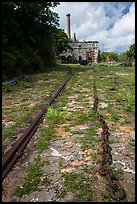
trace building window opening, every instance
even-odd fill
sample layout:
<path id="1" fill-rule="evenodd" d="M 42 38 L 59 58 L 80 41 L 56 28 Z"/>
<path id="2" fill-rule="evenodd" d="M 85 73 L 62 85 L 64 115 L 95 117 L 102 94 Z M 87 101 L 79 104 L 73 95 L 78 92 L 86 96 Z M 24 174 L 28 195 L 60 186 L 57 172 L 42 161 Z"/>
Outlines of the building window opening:
<path id="1" fill-rule="evenodd" d="M 80 55 L 79 57 L 79 62 L 83 61 L 82 60 L 82 57 Z"/>

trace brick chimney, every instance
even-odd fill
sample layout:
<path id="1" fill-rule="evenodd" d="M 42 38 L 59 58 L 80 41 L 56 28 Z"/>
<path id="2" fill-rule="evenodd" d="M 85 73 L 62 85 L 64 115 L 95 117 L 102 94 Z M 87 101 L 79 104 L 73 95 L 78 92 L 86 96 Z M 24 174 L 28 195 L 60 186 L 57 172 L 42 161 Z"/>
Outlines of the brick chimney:
<path id="1" fill-rule="evenodd" d="M 68 38 L 71 38 L 70 27 L 70 14 L 68 14 L 66 15 L 67 19 L 67 34 Z"/>

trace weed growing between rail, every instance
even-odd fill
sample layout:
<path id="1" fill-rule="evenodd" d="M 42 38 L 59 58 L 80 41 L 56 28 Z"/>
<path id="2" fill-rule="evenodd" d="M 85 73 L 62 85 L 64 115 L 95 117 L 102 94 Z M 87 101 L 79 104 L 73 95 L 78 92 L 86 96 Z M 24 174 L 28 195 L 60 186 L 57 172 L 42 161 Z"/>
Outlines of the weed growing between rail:
<path id="1" fill-rule="evenodd" d="M 80 145 L 81 151 L 85 154 L 82 161 L 85 165 L 76 167 L 78 173 L 74 172 L 70 173 L 62 173 L 62 180 L 64 185 L 61 188 L 57 196 L 59 198 L 65 198 L 68 192 L 72 192 L 74 195 L 73 201 L 79 202 L 86 201 L 92 202 L 96 201 L 103 202 L 127 202 L 127 200 L 121 201 L 115 201 L 109 197 L 109 192 L 106 183 L 104 184 L 104 180 L 99 177 L 97 171 L 101 156 L 98 150 L 100 143 L 100 125 L 98 121 L 96 113 L 92 110 L 93 104 L 93 67 L 97 73 L 97 86 L 99 101 L 99 111 L 101 115 L 103 115 L 110 128 L 110 131 L 120 130 L 118 128 L 123 125 L 130 125 L 134 126 L 134 108 L 135 104 L 134 99 L 134 72 L 133 68 L 129 69 L 112 65 L 103 66 L 99 65 L 88 66 L 91 70 L 82 71 L 76 70 L 74 65 L 73 75 L 61 97 L 58 98 L 53 106 L 49 108 L 44 120 L 46 123 L 46 128 L 41 134 L 39 139 L 35 145 L 35 150 L 38 150 L 38 154 L 45 153 L 44 150 L 54 146 L 54 141 L 62 141 L 62 136 L 64 138 L 63 148 L 65 147 L 66 152 L 71 149 L 66 141 L 69 141 L 69 136 L 61 135 L 57 137 L 54 132 L 58 128 L 62 128 L 66 132 L 71 132 L 70 140 L 72 141 L 72 136 L 74 136 L 72 145 Z M 47 74 L 39 75 L 39 80 L 38 87 L 33 84 L 35 88 L 31 94 L 33 94 L 34 101 L 44 98 L 44 92 L 46 100 L 53 90 L 53 87 L 57 87 L 58 73 L 53 72 Z M 41 169 L 42 165 L 34 164 L 32 170 L 27 170 L 31 172 L 27 174 L 26 181 L 18 188 L 17 193 L 20 196 L 36 191 L 38 191 L 38 188 L 42 183 L 41 179 L 42 173 Z M 123 170 L 114 169 L 113 173 L 115 178 L 122 180 L 123 176 Z M 132 140 L 126 147 L 126 150 L 131 149 L 134 151 L 135 144 Z M 58 162 L 59 169 L 67 168 L 63 159 Z M 119 144 L 119 141 L 115 141 L 112 134 L 109 141 L 109 144 Z M 45 186 L 48 186 L 51 182 L 45 177 Z M 104 109 L 101 106 L 102 102 L 108 105 Z M 51 160 L 45 161 L 45 165 L 50 165 Z M 47 83 L 47 89 L 50 88 L 49 93 L 44 87 Z M 38 99 L 36 94 L 38 90 L 40 94 Z M 118 72 L 123 74 L 128 73 L 128 75 L 119 75 Z M 29 187 L 34 185 L 31 192 Z M 21 99 L 25 107 L 25 100 Z M 28 103 L 24 109 L 25 112 L 27 106 L 31 104 Z M 85 126 L 89 127 L 84 129 L 80 128 Z M 35 75 L 35 81 L 37 80 L 37 75 Z M 73 150 L 76 155 L 76 148 Z M 9 111 L 5 109 L 5 114 Z M 87 67 L 83 65 L 83 69 Z M 63 74 L 59 75 L 63 78 Z M 51 84 L 53 80 L 54 86 Z M 69 165 L 72 161 L 68 161 Z M 53 73 L 56 75 L 53 77 Z"/>
<path id="2" fill-rule="evenodd" d="M 60 111 L 60 110 L 49 107 L 47 112 L 46 117 L 49 123 L 52 124 L 50 123 L 55 124 L 57 124 L 65 122 L 67 119 L 68 121 L 70 117 L 69 114 L 67 114 L 63 112 Z"/>
<path id="3" fill-rule="evenodd" d="M 66 77 L 67 73 L 66 69 L 56 68 L 54 69 L 56 70 L 50 70 L 44 73 L 42 73 L 30 75 L 25 76 L 25 79 L 18 82 L 13 86 L 6 85 L 2 87 L 2 130 L 3 128 L 2 135 L 2 140 L 9 139 L 7 138 L 12 138 L 18 134 L 18 129 L 21 128 L 21 124 L 28 121 L 26 120 L 33 115 L 34 117 L 44 105 L 45 106 L 46 106 L 50 96 L 52 96 L 55 92 L 57 88 L 64 79 Z"/>
<path id="4" fill-rule="evenodd" d="M 49 107 L 45 117 L 47 122 L 48 127 L 47 128 L 41 135 L 40 139 L 38 140 L 37 144 L 34 144 L 34 145 L 36 148 L 37 149 L 41 152 L 47 149 L 51 143 L 55 138 L 54 133 L 55 135 L 55 128 L 61 123 L 65 122 L 70 119 L 70 115 L 65 113 L 64 112 L 59 110 L 60 109 L 54 109 L 56 108 Z M 68 127 L 66 127 L 66 132 L 68 129 Z"/>
<path id="5" fill-rule="evenodd" d="M 93 191 L 91 187 L 91 184 L 92 180 L 91 180 L 88 178 L 87 178 L 82 174 L 67 173 L 63 173 L 62 176 L 64 180 L 65 188 L 60 194 L 59 197 L 64 197 L 67 192 L 70 191 L 74 193 L 75 195 L 75 197 L 73 201 L 75 202 L 79 202 L 84 200 L 85 201 L 91 201 L 92 199 L 92 195 Z"/>
<path id="6" fill-rule="evenodd" d="M 22 185 L 17 188 L 15 194 L 17 194 L 19 196 L 25 195 L 37 190 L 38 188 L 38 184 L 41 182 L 40 178 L 42 175 L 42 170 L 41 172 L 40 167 L 44 165 L 44 164 L 41 159 L 42 158 L 38 157 L 34 160 L 36 161 L 32 164 L 31 165 L 28 169 L 26 173 L 26 178 Z"/>
<path id="7" fill-rule="evenodd" d="M 54 137 L 54 129 L 52 127 L 48 127 L 47 130 L 44 131 L 41 136 L 36 145 L 33 146 L 36 146 L 36 150 L 37 149 L 41 152 L 47 149 L 49 146 L 51 142 L 52 139 L 53 141 Z"/>
<path id="8" fill-rule="evenodd" d="M 121 125 L 129 124 L 134 125 L 134 110 L 135 106 L 134 91 L 134 73 L 133 75 L 134 69 L 129 67 L 130 71 L 122 67 L 107 65 L 104 68 L 99 65 L 95 65 L 94 69 L 96 70 L 97 74 L 97 86 L 100 105 L 99 103 L 99 111 L 104 117 L 108 123 L 110 130 L 114 130 Z M 93 149 L 96 148 L 99 143 L 100 137 L 97 133 L 97 129 L 100 128 L 98 122 L 96 122 L 96 116 L 92 111 L 87 112 L 83 111 L 85 109 L 74 109 L 74 110 L 70 108 L 69 112 L 71 113 L 73 110 L 73 115 L 70 122 L 72 126 L 79 125 L 90 124 L 90 128 L 84 132 L 84 136 L 80 139 L 82 151 L 89 148 Z M 75 97 L 72 102 L 77 104 L 76 101 L 81 105 L 85 98 L 86 103 L 87 102 L 86 93 L 89 97 L 89 92 L 91 97 L 93 97 L 93 91 L 89 91 L 93 88 L 93 80 L 90 79 L 90 74 L 88 80 L 84 75 L 84 73 L 78 73 L 78 79 L 74 72 L 73 76 L 76 82 L 72 87 L 74 88 L 69 88 L 66 93 L 72 93 Z M 83 84 L 84 88 L 91 88 L 83 93 L 82 95 L 82 90 L 77 88 L 82 86 L 80 79 L 81 76 L 83 81 L 85 77 L 85 83 Z M 96 164 L 99 157 L 99 153 L 97 152 L 90 155 Z M 109 198 L 108 190 L 106 198 L 103 197 L 103 190 L 102 193 L 102 200 L 108 200 L 112 202 L 118 202 Z M 113 144 L 119 141 L 114 141 L 112 136 L 108 144 Z M 74 134 L 82 134 L 82 131 L 78 130 L 71 132 Z M 106 103 L 107 107 L 101 109 L 101 103 Z M 85 104 L 85 108 L 90 107 L 89 104 Z M 118 174 L 118 170 L 116 170 L 115 174 Z M 94 125 L 92 127 L 92 120 Z M 129 74 L 125 74 L 126 71 Z M 120 72 L 123 75 L 119 75 Z M 125 91 L 121 91 L 122 88 Z M 92 117 L 89 117 L 91 113 Z M 59 104 L 61 105 L 60 99 Z M 124 201 L 127 202 L 126 198 Z M 86 86 L 87 82 L 89 84 Z M 68 99 L 70 100 L 68 95 Z M 65 191 L 64 189 L 63 195 Z"/>
<path id="9" fill-rule="evenodd" d="M 117 101 L 120 102 L 122 101 L 124 103 L 124 107 L 126 111 L 128 111 L 132 113 L 135 113 L 135 99 L 133 91 L 132 92 L 130 91 L 126 92 L 128 91 L 125 89 L 121 89 L 117 91 L 116 98 Z"/>

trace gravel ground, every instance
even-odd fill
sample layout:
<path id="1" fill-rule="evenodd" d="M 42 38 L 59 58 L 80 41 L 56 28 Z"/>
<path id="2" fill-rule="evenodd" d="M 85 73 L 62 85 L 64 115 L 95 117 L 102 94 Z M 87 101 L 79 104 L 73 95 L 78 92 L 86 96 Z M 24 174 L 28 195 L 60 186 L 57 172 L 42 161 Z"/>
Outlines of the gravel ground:
<path id="1" fill-rule="evenodd" d="M 46 117 L 45 118 L 25 150 L 23 155 L 14 166 L 3 182 L 2 201 L 7 202 L 13 201 L 18 202 L 71 202 L 75 201 L 76 197 L 75 191 L 69 190 L 62 197 L 61 194 L 65 188 L 66 189 L 63 176 L 64 173 L 82 174 L 91 181 L 91 188 L 93 191 L 90 202 L 108 202 L 103 200 L 102 193 L 105 192 L 106 186 L 106 180 L 98 174 L 98 155 L 96 158 L 92 157 L 99 154 L 101 150 L 100 141 L 95 143 L 95 146 L 82 148 L 81 142 L 85 137 L 86 132 L 94 125 L 88 121 L 87 123 L 79 124 L 71 124 L 75 121 L 72 116 L 72 120 L 67 121 L 56 126 L 54 134 L 54 140 L 50 142 L 48 148 L 41 152 L 34 148 L 34 144 L 36 144 L 42 133 L 42 132 L 48 128 Z M 134 145 L 132 145 L 135 139 L 134 124 L 125 124 L 121 125 L 115 124 L 115 129 L 112 121 L 108 121 L 108 125 L 110 128 L 110 137 L 113 141 L 110 145 L 112 148 L 112 159 L 113 157 L 112 167 L 116 170 L 122 171 L 122 178 L 120 182 L 125 190 L 127 195 L 127 202 L 133 201 L 135 194 L 135 164 Z M 88 113 L 89 109 L 92 109 L 94 100 L 93 96 L 92 81 L 84 81 L 88 77 L 92 79 L 92 73 L 91 70 L 83 72 L 77 72 L 70 81 L 67 86 L 65 91 L 61 94 L 61 96 L 54 105 L 54 109 L 58 106 L 66 112 L 72 114 L 73 117 L 77 112 Z M 22 185 L 26 175 L 25 172 L 30 165 L 39 154 L 44 164 L 42 167 L 42 175 L 40 178 L 41 182 L 39 185 L 37 190 L 29 194 L 23 195 L 21 198 L 14 193 L 17 187 Z M 99 103 L 100 110 L 104 112 L 107 105 L 107 100 Z M 97 140 L 100 136 L 101 128 L 96 125 L 96 132 L 94 136 Z M 46 187 L 43 183 L 47 178 L 49 182 Z M 67 96 L 67 101 L 64 106 L 63 99 L 63 98 Z M 85 98 L 78 98 L 84 93 Z M 67 93 L 67 91 L 72 90 L 73 85 L 73 91 Z M 7 139 L 7 144 L 11 142 Z M 69 130 L 65 130 L 68 126 Z M 110 202 L 114 202 L 111 199 Z"/>

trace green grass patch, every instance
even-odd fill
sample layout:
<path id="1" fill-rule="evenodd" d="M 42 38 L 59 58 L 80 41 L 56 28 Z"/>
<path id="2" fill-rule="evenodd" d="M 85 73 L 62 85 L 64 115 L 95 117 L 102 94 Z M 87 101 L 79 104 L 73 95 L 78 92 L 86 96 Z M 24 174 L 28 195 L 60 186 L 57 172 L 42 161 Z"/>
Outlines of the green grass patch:
<path id="1" fill-rule="evenodd" d="M 96 128 L 94 127 L 89 128 L 85 133 L 85 136 L 81 138 L 81 148 L 84 149 L 90 148 L 95 146 L 96 144 L 100 139 L 100 137 L 96 136 Z"/>
<path id="2" fill-rule="evenodd" d="M 63 127 L 65 132 L 70 132 L 71 131 L 71 127 L 69 126 L 65 126 Z"/>
<path id="3" fill-rule="evenodd" d="M 13 138 L 15 135 L 15 130 L 13 125 L 12 127 L 4 128 L 2 130 L 2 140 L 5 140 L 7 138 Z"/>
<path id="4" fill-rule="evenodd" d="M 93 160 L 96 160 L 98 156 L 97 154 L 93 153 L 92 152 L 91 156 Z"/>
<path id="5" fill-rule="evenodd" d="M 69 131 L 74 135 L 79 134 L 77 135 L 82 134 L 83 134 L 83 131 L 81 130 L 71 130 L 73 131 Z"/>
<path id="6" fill-rule="evenodd" d="M 135 140 L 133 140 L 129 142 L 129 145 L 133 147 L 135 147 Z"/>
<path id="7" fill-rule="evenodd" d="M 45 176 L 41 183 L 43 185 L 46 187 L 50 185 L 51 181 L 52 180 L 50 180 L 46 177 Z"/>
<path id="8" fill-rule="evenodd" d="M 111 198 L 109 194 L 109 189 L 107 184 L 105 191 L 104 190 L 101 194 L 103 203 L 104 202 L 119 202 L 117 203 L 122 202 L 128 202 L 128 200 L 126 198 L 122 200 L 115 200 Z"/>
<path id="9" fill-rule="evenodd" d="M 10 127 L 3 127 L 2 130 L 2 140 L 5 140 L 7 138 L 14 138 L 16 136 L 16 132 L 17 128 L 22 128 L 27 126 L 29 124 L 26 122 L 21 122 L 23 123 L 18 123 L 14 125 L 13 125 Z"/>
<path id="10" fill-rule="evenodd" d="M 17 130 L 17 128 L 21 127 L 20 123 L 21 124 L 27 121 L 27 120 L 32 114 L 35 115 L 35 113 L 43 107 L 44 103 L 46 104 L 49 99 L 49 95 L 51 95 L 51 92 L 55 93 L 55 91 L 62 81 L 63 81 L 67 74 L 66 70 L 62 68 L 55 67 L 55 68 L 48 69 L 45 73 L 38 73 L 27 75 L 25 79 L 19 81 L 13 86 L 3 85 L 2 88 L 2 114 L 3 118 L 8 117 L 10 121 L 13 121 L 19 124 L 15 125 L 14 128 L 10 127 L 10 129 L 5 126 L 3 126 L 3 138 L 13 138 Z M 31 107 L 30 104 L 34 102 L 36 102 L 36 103 L 35 107 Z M 45 100 L 45 96 L 47 96 L 46 98 Z M 6 107 L 9 106 L 10 104 L 10 107 Z"/>
<path id="11" fill-rule="evenodd" d="M 116 96 L 116 100 L 120 102 L 124 101 L 123 102 L 125 110 L 130 111 L 128 112 L 133 112 L 134 114 L 135 110 L 135 97 L 134 93 L 130 92 L 125 89 L 121 89 L 117 91 Z"/>
<path id="12" fill-rule="evenodd" d="M 111 118 L 115 123 L 118 119 L 119 121 L 119 115 L 117 111 L 112 110 L 110 113 L 111 114 Z"/>
<path id="13" fill-rule="evenodd" d="M 70 115 L 63 112 L 64 111 L 61 112 L 60 110 L 49 107 L 47 112 L 46 117 L 50 123 L 55 124 L 63 123 L 64 122 L 70 119 Z"/>
<path id="14" fill-rule="evenodd" d="M 38 188 L 38 186 L 41 180 L 40 179 L 41 175 L 42 177 L 42 172 L 40 168 L 44 164 L 40 157 L 38 157 L 34 160 L 36 161 L 30 166 L 26 172 L 26 178 L 24 182 L 23 181 L 22 185 L 17 188 L 15 192 L 16 195 L 21 196 L 29 194 L 37 190 Z"/>
<path id="15" fill-rule="evenodd" d="M 41 136 L 37 144 L 36 145 L 37 149 L 41 152 L 44 150 L 45 150 L 49 147 L 51 140 L 53 140 L 54 137 L 55 139 L 54 134 L 54 129 L 51 127 L 49 127 Z"/>
<path id="16" fill-rule="evenodd" d="M 111 167 L 112 171 L 112 179 L 117 180 L 122 180 L 123 178 L 123 171 L 121 169 L 117 169 L 117 170 Z"/>
<path id="17" fill-rule="evenodd" d="M 95 113 L 91 110 L 88 112 L 83 112 L 79 110 L 77 111 L 75 111 L 74 123 L 72 124 L 77 125 L 83 125 L 94 121 L 95 122 L 97 118 L 97 114 Z"/>
<path id="18" fill-rule="evenodd" d="M 15 84 L 15 85 L 12 86 L 8 85 L 3 85 L 2 87 L 2 91 L 6 93 L 10 92 L 14 92 L 20 90 L 27 89 L 25 88 L 30 88 L 32 86 L 31 83 L 26 80 L 19 80 L 21 81 L 17 81 Z"/>
<path id="19" fill-rule="evenodd" d="M 67 190 L 68 191 L 70 191 L 75 194 L 75 197 L 73 201 L 77 202 L 84 201 L 91 201 L 92 199 L 92 194 L 93 192 L 91 186 L 91 181 L 89 180 L 90 179 L 83 176 L 85 175 L 81 174 L 67 173 L 63 173 L 62 175 L 64 179 L 64 183 Z"/>
<path id="20" fill-rule="evenodd" d="M 66 189 L 62 189 L 59 191 L 59 195 L 58 193 L 57 198 L 64 198 L 67 193 L 67 190 Z"/>

